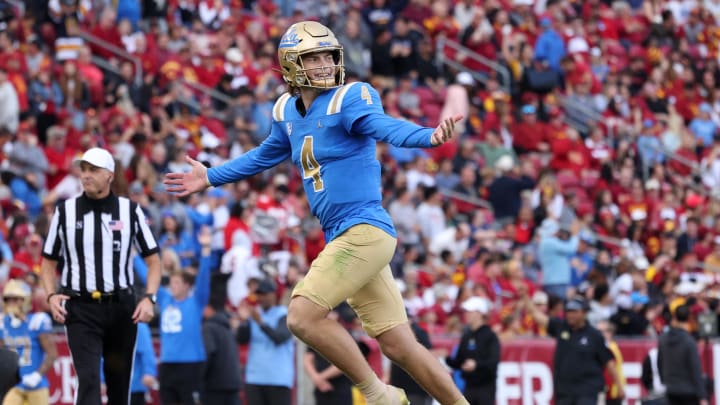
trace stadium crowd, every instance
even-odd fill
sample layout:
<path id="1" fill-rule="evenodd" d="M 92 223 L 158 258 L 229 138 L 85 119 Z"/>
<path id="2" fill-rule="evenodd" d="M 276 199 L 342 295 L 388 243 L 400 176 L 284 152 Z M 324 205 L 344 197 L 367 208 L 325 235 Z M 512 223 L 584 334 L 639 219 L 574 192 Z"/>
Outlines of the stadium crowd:
<path id="1" fill-rule="evenodd" d="M 196 235 L 204 225 L 212 228 L 213 270 L 231 308 L 253 299 L 258 280 L 267 274 L 278 282 L 278 298 L 285 299 L 324 245 L 322 229 L 309 213 L 298 174 L 288 163 L 267 174 L 182 200 L 164 191 L 162 175 L 187 169 L 186 154 L 214 166 L 259 145 L 270 130 L 273 102 L 285 89 L 276 69 L 277 40 L 291 22 L 315 17 L 333 29 L 344 48 L 344 65 L 349 79 L 369 80 L 381 93 L 386 113 L 434 128 L 441 118 L 464 113 L 462 137 L 432 150 L 411 150 L 378 145 L 377 157 L 382 162 L 385 203 L 399 231 L 399 246 L 391 266 L 409 311 L 429 333 L 459 334 L 462 327 L 459 304 L 474 294 L 493 301 L 491 324 L 502 339 L 547 334 L 532 317 L 531 304 L 550 314 L 562 312 L 562 299 L 581 294 L 590 302 L 590 322 L 612 321 L 619 336 L 655 336 L 669 320 L 670 309 L 688 302 L 695 313 L 720 312 L 720 200 L 717 191 L 720 184 L 720 0 L 637 0 L 626 1 L 506 0 L 236 1 L 28 0 L 0 3 L 0 141 L 2 153 L 0 283 L 16 277 L 33 284 L 35 310 L 45 310 L 45 293 L 36 285 L 47 221 L 56 203 L 82 191 L 72 161 L 91 146 L 107 147 L 117 160 L 115 194 L 128 196 L 143 207 L 161 246 L 165 273 L 195 264 L 200 250 Z"/>

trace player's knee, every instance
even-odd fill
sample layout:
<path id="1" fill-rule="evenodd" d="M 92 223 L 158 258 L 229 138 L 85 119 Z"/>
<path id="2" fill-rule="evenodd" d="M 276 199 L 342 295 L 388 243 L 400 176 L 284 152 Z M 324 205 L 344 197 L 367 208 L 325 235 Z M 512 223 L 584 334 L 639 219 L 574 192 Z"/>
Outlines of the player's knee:
<path id="1" fill-rule="evenodd" d="M 292 305 L 288 308 L 287 323 L 288 329 L 296 336 L 302 339 L 307 332 L 308 325 L 308 321 L 307 319 L 298 308 L 294 308 Z"/>
<path id="2" fill-rule="evenodd" d="M 301 340 L 316 327 L 317 323 L 326 317 L 329 311 L 318 304 L 304 297 L 299 296 L 292 299 L 288 307 L 287 324 L 290 331 Z"/>
<path id="3" fill-rule="evenodd" d="M 381 341 L 380 346 L 382 351 L 384 355 L 397 364 L 404 364 L 409 356 L 413 345 L 403 341 L 386 339 L 386 340 Z"/>

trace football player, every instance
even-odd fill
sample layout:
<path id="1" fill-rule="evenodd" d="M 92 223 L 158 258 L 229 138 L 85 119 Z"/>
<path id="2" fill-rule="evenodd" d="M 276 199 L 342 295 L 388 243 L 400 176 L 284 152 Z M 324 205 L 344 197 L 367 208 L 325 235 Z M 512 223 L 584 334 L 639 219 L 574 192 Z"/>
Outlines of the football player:
<path id="1" fill-rule="evenodd" d="M 341 325 L 326 317 L 334 307 L 346 300 L 358 314 L 367 333 L 377 339 L 384 353 L 406 370 L 433 396 L 443 405 L 468 404 L 440 364 L 416 339 L 410 329 L 400 293 L 393 279 L 389 265 L 396 246 L 396 232 L 389 216 L 381 204 L 380 165 L 376 158 L 376 141 L 385 142 L 401 147 L 430 147 L 444 143 L 453 136 L 455 124 L 462 116 L 447 117 L 437 128 L 426 128 L 385 115 L 379 95 L 371 85 L 363 82 L 345 83 L 343 48 L 331 31 L 319 22 L 305 21 L 291 25 L 280 40 L 278 54 L 283 77 L 289 89 L 274 104 L 271 133 L 259 147 L 224 165 L 209 169 L 193 159 L 187 158 L 193 169 L 188 173 L 169 173 L 165 180 L 168 190 L 182 196 L 249 177 L 290 158 L 299 170 L 312 213 L 318 217 L 323 227 L 327 245 L 310 267 L 307 276 L 294 288 L 288 310 L 287 323 L 292 332 L 343 371 L 359 388 L 370 405 L 401 405 L 409 402 L 401 389 L 382 383 L 365 360 L 352 337 Z"/>
<path id="2" fill-rule="evenodd" d="M 52 328 L 50 316 L 45 312 L 30 313 L 31 288 L 23 281 L 11 279 L 6 284 L 3 290 L 3 312 L 0 316 L 0 340 L 4 346 L 18 353 L 21 381 L 7 393 L 2 405 L 45 405 L 49 403 L 49 385 L 45 373 L 52 367 L 57 355 L 56 348 L 51 335 Z"/>

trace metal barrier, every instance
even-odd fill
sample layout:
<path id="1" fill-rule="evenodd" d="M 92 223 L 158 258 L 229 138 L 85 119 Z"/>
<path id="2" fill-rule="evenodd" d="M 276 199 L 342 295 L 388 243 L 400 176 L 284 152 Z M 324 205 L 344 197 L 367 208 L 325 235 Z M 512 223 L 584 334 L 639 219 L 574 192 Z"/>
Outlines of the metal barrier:
<path id="1" fill-rule="evenodd" d="M 135 72 L 135 83 L 138 85 L 142 85 L 143 75 L 142 63 L 140 58 L 136 57 L 125 50 L 97 37 L 82 29 L 77 29 L 75 34 L 84 40 L 92 44 L 102 48 L 121 58 L 125 59 L 133 63 Z"/>
<path id="2" fill-rule="evenodd" d="M 228 105 L 232 104 L 234 100 L 230 97 L 224 94 L 213 88 L 209 87 L 197 82 L 193 82 L 189 81 L 182 77 L 177 80 L 184 85 L 198 91 L 202 92 L 210 97 L 223 102 Z"/>
<path id="3" fill-rule="evenodd" d="M 437 40 L 436 53 L 436 60 L 458 71 L 463 71 L 471 74 L 479 82 L 484 82 L 488 79 L 479 73 L 468 70 L 465 66 L 458 62 L 446 58 L 444 51 L 446 47 L 457 52 L 461 52 L 470 59 L 490 68 L 499 74 L 502 78 L 501 83 L 507 93 L 510 94 L 510 88 L 511 76 L 509 70 L 504 66 L 497 62 L 487 58 L 465 47 L 458 42 L 453 40 L 449 40 L 445 38 L 440 38 Z"/>
<path id="4" fill-rule="evenodd" d="M 492 210 L 492 205 L 486 200 L 474 197 L 460 193 L 450 190 L 440 190 L 440 193 L 445 196 L 454 199 L 460 200 L 462 201 L 484 209 Z"/>
<path id="5" fill-rule="evenodd" d="M 565 96 L 560 96 L 559 100 L 565 112 L 565 122 L 580 132 L 587 133 L 592 125 L 594 125 L 603 120 L 603 117 L 600 113 L 591 108 L 579 103 L 574 102 Z"/>
<path id="6" fill-rule="evenodd" d="M 84 40 L 90 43 L 107 50 L 117 56 L 133 63 L 135 71 L 135 81 L 136 85 L 141 85 L 143 81 L 143 71 L 141 59 L 131 54 L 125 50 L 95 36 L 84 30 L 77 30 L 76 34 Z M 221 101 L 229 105 L 233 102 L 232 98 L 214 89 L 197 82 L 191 82 L 180 76 L 176 81 L 194 90 L 202 93 L 213 99 Z M 119 71 L 114 66 L 105 60 L 93 55 L 92 61 L 97 65 L 104 69 L 116 73 Z M 192 108 L 196 109 L 200 106 L 193 100 L 188 100 L 183 98 L 178 101 Z"/>

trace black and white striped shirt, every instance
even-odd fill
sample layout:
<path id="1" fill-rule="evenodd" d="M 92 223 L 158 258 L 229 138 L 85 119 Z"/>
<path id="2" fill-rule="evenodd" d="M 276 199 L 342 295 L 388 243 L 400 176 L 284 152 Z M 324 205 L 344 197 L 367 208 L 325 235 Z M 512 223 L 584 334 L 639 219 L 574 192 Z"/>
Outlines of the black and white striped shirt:
<path id="1" fill-rule="evenodd" d="M 63 262 L 60 286 L 71 290 L 90 293 L 95 291 L 110 292 L 132 286 L 134 281 L 132 245 L 143 258 L 158 252 L 158 246 L 140 206 L 126 198 L 111 195 L 101 200 L 90 199 L 83 194 L 78 197 L 66 200 L 57 206 L 53 215 L 43 253 L 46 258 Z"/>

